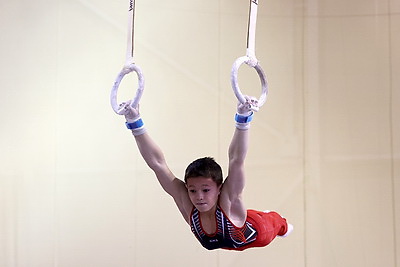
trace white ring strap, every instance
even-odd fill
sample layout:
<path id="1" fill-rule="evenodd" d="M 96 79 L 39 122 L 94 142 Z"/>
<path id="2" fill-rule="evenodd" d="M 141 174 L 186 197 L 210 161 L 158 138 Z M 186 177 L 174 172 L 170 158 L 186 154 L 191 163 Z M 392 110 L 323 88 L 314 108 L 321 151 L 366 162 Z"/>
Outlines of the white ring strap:
<path id="1" fill-rule="evenodd" d="M 240 66 L 244 63 L 251 67 L 255 68 L 260 78 L 261 84 L 261 95 L 258 101 L 258 107 L 260 107 L 265 103 L 268 91 L 268 87 L 267 80 L 266 76 L 255 55 L 255 44 L 256 24 L 258 4 L 258 0 L 250 0 L 250 5 L 248 26 L 247 39 L 247 43 L 246 56 L 240 57 L 234 62 L 231 72 L 231 84 L 235 94 L 237 98 L 243 105 L 246 101 L 240 89 L 238 82 L 238 71 Z M 257 107 L 252 107 L 253 110 L 257 111 Z"/>
<path id="2" fill-rule="evenodd" d="M 133 60 L 134 54 L 134 30 L 135 10 L 135 0 L 130 0 L 130 3 L 128 13 L 128 27 L 127 42 L 126 61 L 125 66 L 127 66 L 133 63 L 135 61 Z"/>
<path id="3" fill-rule="evenodd" d="M 136 95 L 131 102 L 131 107 L 136 108 L 140 101 L 144 88 L 144 77 L 142 71 L 140 67 L 134 63 L 134 29 L 135 7 L 135 0 L 130 0 L 128 21 L 128 35 L 127 42 L 126 61 L 124 66 L 116 78 L 110 94 L 110 102 L 113 109 L 116 113 L 122 115 L 123 113 L 117 101 L 117 97 L 119 86 L 121 82 L 125 75 L 132 72 L 136 72 L 138 79 L 138 87 L 136 91 Z"/>
<path id="4" fill-rule="evenodd" d="M 246 53 L 250 58 L 251 59 L 255 59 L 253 60 L 257 61 L 255 57 L 255 46 L 256 26 L 257 17 L 258 5 L 258 0 L 250 0 L 249 17 L 248 25 L 247 42 L 247 49 Z"/>

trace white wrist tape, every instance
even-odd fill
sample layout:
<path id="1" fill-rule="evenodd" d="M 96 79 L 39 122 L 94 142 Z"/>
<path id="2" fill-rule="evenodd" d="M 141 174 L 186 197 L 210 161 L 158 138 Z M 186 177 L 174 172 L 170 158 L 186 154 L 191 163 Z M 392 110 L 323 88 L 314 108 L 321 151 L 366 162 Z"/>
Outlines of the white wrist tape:
<path id="1" fill-rule="evenodd" d="M 252 121 L 254 112 L 250 112 L 252 113 L 248 116 L 244 116 L 242 115 L 237 113 L 235 114 L 236 128 L 240 130 L 246 130 L 250 128 L 250 122 Z"/>
<path id="2" fill-rule="evenodd" d="M 132 129 L 132 133 L 134 136 L 138 136 L 144 134 L 146 131 L 146 129 L 143 125 L 143 127 L 135 129 Z"/>
<path id="3" fill-rule="evenodd" d="M 126 122 L 125 124 L 128 129 L 132 130 L 132 134 L 135 136 L 137 136 L 145 133 L 146 131 L 146 127 L 145 129 L 144 124 L 141 118 L 139 117 L 138 119 L 132 122 Z"/>

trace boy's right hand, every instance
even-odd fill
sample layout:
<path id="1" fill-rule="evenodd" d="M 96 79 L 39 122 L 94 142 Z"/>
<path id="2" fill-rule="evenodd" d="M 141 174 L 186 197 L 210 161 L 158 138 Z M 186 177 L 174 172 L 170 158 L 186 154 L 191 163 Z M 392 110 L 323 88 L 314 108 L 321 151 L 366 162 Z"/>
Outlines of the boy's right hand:
<path id="1" fill-rule="evenodd" d="M 117 112 L 121 115 L 124 115 L 127 122 L 129 123 L 137 121 L 140 117 L 139 108 L 139 106 L 136 108 L 131 107 L 131 100 L 130 100 L 126 102 L 122 102 L 119 107 L 119 112 Z"/>

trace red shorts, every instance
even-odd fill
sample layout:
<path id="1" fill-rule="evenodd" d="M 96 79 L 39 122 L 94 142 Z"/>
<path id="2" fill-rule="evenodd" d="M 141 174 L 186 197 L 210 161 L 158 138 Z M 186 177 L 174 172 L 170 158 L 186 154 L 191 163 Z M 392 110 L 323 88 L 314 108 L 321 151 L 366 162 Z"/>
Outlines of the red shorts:
<path id="1" fill-rule="evenodd" d="M 246 221 L 247 221 L 253 225 L 257 232 L 257 237 L 255 241 L 246 245 L 242 247 L 233 249 L 233 250 L 237 250 L 241 251 L 248 248 L 257 247 L 263 247 L 271 243 L 273 239 L 277 236 L 281 236 L 286 233 L 288 228 L 287 224 L 286 219 L 282 218 L 278 213 L 274 212 L 269 212 L 267 213 L 259 211 L 253 210 L 247 210 L 247 217 Z"/>

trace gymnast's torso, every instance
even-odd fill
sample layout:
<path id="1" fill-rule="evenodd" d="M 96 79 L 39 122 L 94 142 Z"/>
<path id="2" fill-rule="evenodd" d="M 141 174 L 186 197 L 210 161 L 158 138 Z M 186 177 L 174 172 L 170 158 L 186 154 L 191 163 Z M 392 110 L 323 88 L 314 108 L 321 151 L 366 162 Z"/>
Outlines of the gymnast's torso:
<path id="1" fill-rule="evenodd" d="M 216 221 L 216 230 L 214 234 L 207 234 L 203 229 L 200 216 L 200 212 L 195 208 L 193 208 L 190 218 L 191 229 L 194 234 L 200 242 L 205 249 L 211 250 L 220 248 L 229 249 L 233 249 L 242 247 L 256 240 L 257 236 L 257 232 L 254 227 L 250 223 L 246 221 L 242 227 L 236 227 L 225 215 L 221 208 L 217 205 L 215 217 Z"/>

